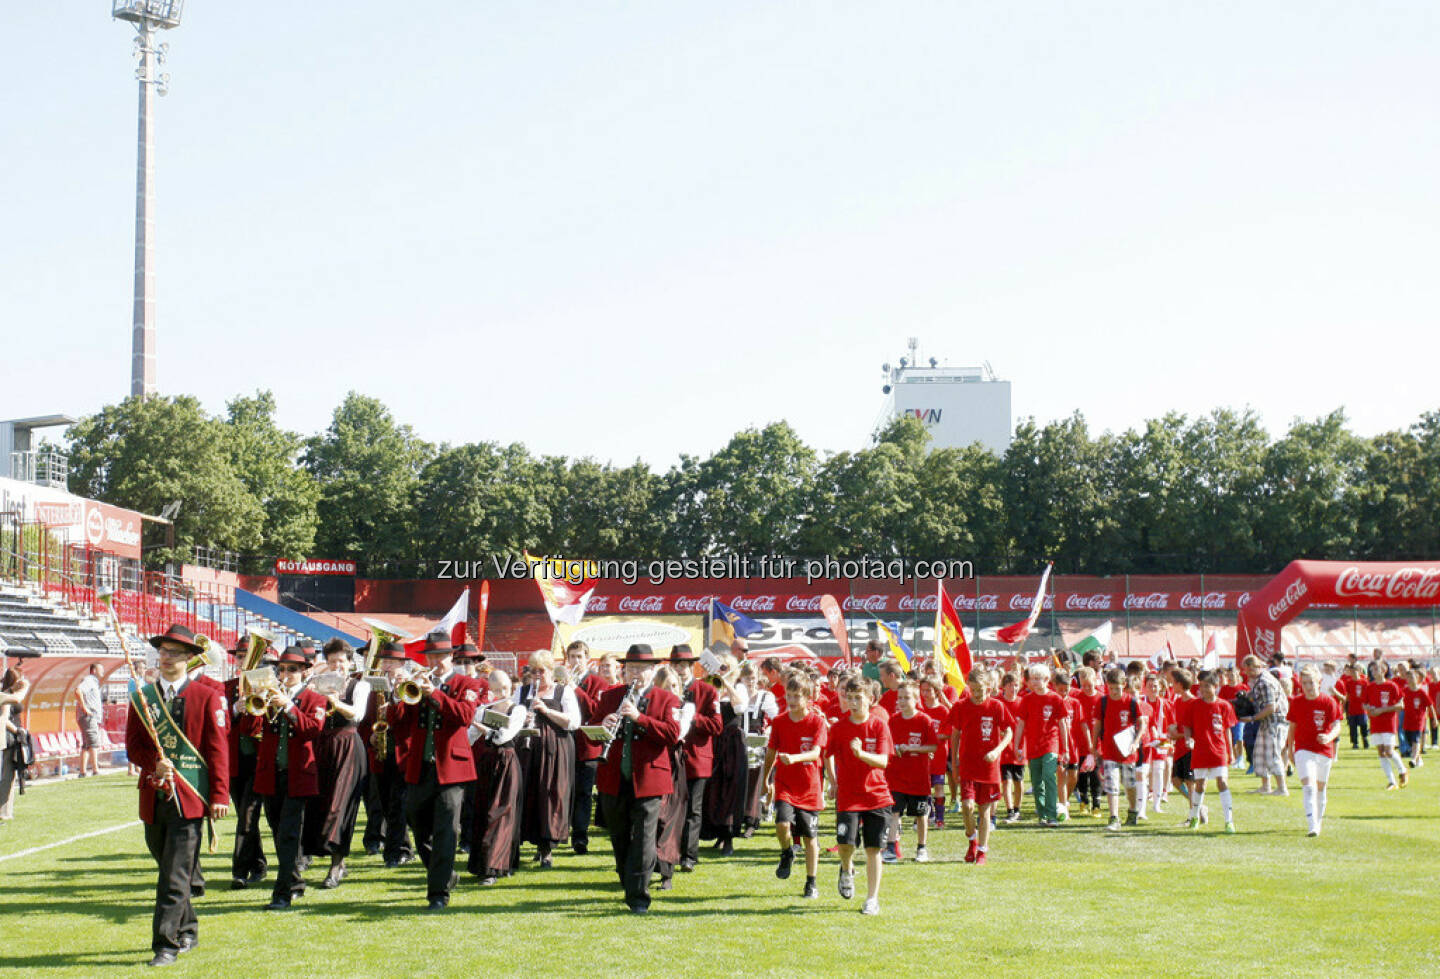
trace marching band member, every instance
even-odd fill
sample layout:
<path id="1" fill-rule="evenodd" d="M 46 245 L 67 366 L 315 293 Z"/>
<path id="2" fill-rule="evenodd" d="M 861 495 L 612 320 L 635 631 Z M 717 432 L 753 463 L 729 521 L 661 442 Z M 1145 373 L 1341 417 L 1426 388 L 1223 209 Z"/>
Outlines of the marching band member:
<path id="1" fill-rule="evenodd" d="M 567 668 L 580 710 L 582 724 L 597 724 L 599 719 L 596 710 L 599 694 L 618 682 L 618 662 L 612 654 L 602 657 L 590 668 L 588 644 L 578 640 L 569 644 L 565 652 Z M 582 732 L 576 731 L 576 760 L 571 809 L 571 841 L 574 852 L 582 855 L 588 852 L 589 832 L 594 805 L 593 794 L 597 767 L 602 745 L 593 742 Z"/>
<path id="2" fill-rule="evenodd" d="M 390 693 L 377 686 L 371 696 L 375 720 L 368 740 L 370 775 L 366 793 L 367 825 L 365 837 L 366 851 L 382 853 L 385 867 L 391 869 L 413 861 L 415 856 L 404 814 L 406 760 L 403 754 L 404 745 L 390 728 L 388 717 Z M 378 658 L 381 671 L 388 679 L 391 690 L 403 674 L 402 666 L 411 662 L 400 642 L 391 640 L 383 646 Z"/>
<path id="3" fill-rule="evenodd" d="M 448 906 L 450 894 L 458 881 L 454 868 L 463 786 L 476 775 L 467 732 L 479 706 L 479 688 L 474 679 L 457 674 L 453 667 L 453 648 L 445 633 L 432 633 L 427 639 L 424 654 L 430 670 L 414 678 L 422 695 L 419 704 L 396 703 L 391 709 L 390 733 L 404 744 L 406 793 L 405 814 L 419 855 L 427 870 L 427 901 L 429 910 L 440 910 Z"/>
<path id="4" fill-rule="evenodd" d="M 199 860 L 202 818 L 223 819 L 229 808 L 229 756 L 224 695 L 212 686 L 193 683 L 186 675 L 187 661 L 200 650 L 191 631 L 175 624 L 166 633 L 149 639 L 158 652 L 159 678 L 133 693 L 126 731 L 126 749 L 131 762 L 140 768 L 139 811 L 147 846 L 158 865 L 155 908 L 152 920 L 152 966 L 174 965 L 177 955 L 194 947 L 198 941 L 198 922 L 191 902 L 192 875 Z"/>
<path id="5" fill-rule="evenodd" d="M 257 760 L 255 788 L 264 798 L 264 812 L 272 833 L 277 861 L 277 876 L 267 910 L 284 910 L 306 890 L 301 875 L 301 843 L 307 801 L 318 793 L 318 773 L 313 742 L 325 723 L 326 701 L 320 695 L 302 688 L 302 675 L 310 663 L 301 648 L 291 646 L 280 655 L 276 666 L 280 690 L 268 691 L 270 713 L 266 715 Z"/>
<path id="6" fill-rule="evenodd" d="M 515 738 L 523 727 L 528 710 L 512 698 L 512 684 L 508 674 L 496 671 L 490 675 L 490 690 L 497 698 L 486 707 L 489 712 L 506 715 L 507 721 L 503 727 L 493 728 L 479 722 L 485 713 L 480 713 L 470 729 L 477 776 L 474 821 L 465 828 L 469 834 L 470 846 L 467 870 L 480 877 L 482 886 L 492 886 L 499 877 L 512 875 L 518 861 L 521 792 L 523 777 L 515 750 Z"/>
<path id="7" fill-rule="evenodd" d="M 720 736 L 713 741 L 711 775 L 703 798 L 702 838 L 717 840 L 716 846 L 723 850 L 732 838 L 741 833 L 748 791 L 748 749 L 746 745 L 748 711 L 751 701 L 748 689 L 738 678 L 741 670 L 734 658 L 727 654 L 721 657 L 720 687 L 718 691 L 718 704 L 723 727 Z"/>
<path id="8" fill-rule="evenodd" d="M 457 674 L 474 679 L 478 685 L 480 703 L 487 703 L 491 698 L 489 681 L 479 672 L 479 664 L 484 658 L 474 643 L 466 642 L 455 648 L 453 659 Z M 470 849 L 468 829 L 475 819 L 474 811 L 477 785 L 475 779 L 465 783 L 462 792 L 461 821 L 461 834 L 457 852 L 468 855 Z"/>
<path id="9" fill-rule="evenodd" d="M 710 680 L 688 644 L 680 644 L 672 650 L 671 661 L 691 673 L 683 695 L 686 703 L 693 706 L 693 720 L 683 740 L 684 760 L 687 789 L 679 867 L 682 872 L 691 872 L 699 862 L 699 849 L 706 791 L 713 771 L 715 742 L 724 729 L 725 722 L 721 714 L 719 689 Z"/>
<path id="10" fill-rule="evenodd" d="M 520 700 L 530 711 L 532 724 L 538 735 L 525 740 L 520 749 L 520 761 L 524 776 L 521 834 L 522 841 L 537 845 L 537 859 L 542 868 L 551 867 L 553 846 L 569 837 L 575 763 L 574 731 L 582 724 L 579 704 L 573 689 L 567 684 L 556 685 L 553 659 L 549 652 L 541 650 L 530 655 L 527 671 L 530 682 L 522 689 Z"/>
<path id="11" fill-rule="evenodd" d="M 672 712 L 681 705 L 674 695 L 662 690 L 643 691 L 647 669 L 657 664 L 649 645 L 633 644 L 624 658 L 624 679 L 628 686 L 617 686 L 601 694 L 599 708 L 607 726 L 615 725 L 616 736 L 597 771 L 597 784 L 618 872 L 624 887 L 626 904 L 633 913 L 647 913 L 650 905 L 649 881 L 655 865 L 656 829 L 662 797 L 673 788 L 668 750 L 678 742 L 679 726 Z"/>
<path id="12" fill-rule="evenodd" d="M 342 692 L 325 694 L 327 710 L 324 726 L 315 739 L 319 784 L 319 793 L 308 802 L 305 823 L 304 853 L 309 857 L 330 855 L 331 865 L 321 886 L 326 889 L 338 887 L 346 874 L 345 858 L 349 855 L 368 760 L 356 726 L 366 719 L 370 697 L 370 683 L 350 674 L 354 664 L 354 649 L 342 639 L 336 638 L 326 643 L 323 651 L 325 672 L 345 679 Z"/>
<path id="13" fill-rule="evenodd" d="M 661 879 L 660 890 L 671 890 L 674 869 L 681 859 L 681 847 L 688 792 L 683 750 L 683 744 L 693 721 L 694 705 L 680 700 L 683 688 L 674 668 L 669 665 L 660 665 L 652 677 L 652 690 L 662 690 L 675 695 L 680 704 L 673 713 L 679 727 L 677 743 L 668 751 L 673 783 L 672 791 L 663 798 L 657 825 L 656 862 Z"/>
<path id="14" fill-rule="evenodd" d="M 262 723 L 261 719 L 245 711 L 240 687 L 241 679 L 238 675 L 225 682 L 225 695 L 234 718 L 229 726 L 230 766 L 230 795 L 236 818 L 232 856 L 232 890 L 239 890 L 257 884 L 264 879 L 268 869 L 259 823 L 263 812 L 263 798 L 253 789 Z M 243 639 L 230 654 L 242 657 L 248 651 L 248 644 Z M 274 655 L 267 649 L 271 665 L 274 661 Z"/>

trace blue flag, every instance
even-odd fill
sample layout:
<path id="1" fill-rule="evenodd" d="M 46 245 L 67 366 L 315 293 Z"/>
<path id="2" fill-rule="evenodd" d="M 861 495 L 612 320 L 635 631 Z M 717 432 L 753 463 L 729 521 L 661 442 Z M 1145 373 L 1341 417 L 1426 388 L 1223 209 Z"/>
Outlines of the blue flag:
<path id="1" fill-rule="evenodd" d="M 720 639 L 728 644 L 733 643 L 736 637 L 746 637 L 763 632 L 765 628 L 754 620 L 725 604 L 712 599 L 712 617 L 711 630 L 713 639 Z"/>
<path id="2" fill-rule="evenodd" d="M 881 639 L 886 642 L 892 655 L 898 662 L 903 672 L 909 672 L 914 658 L 914 652 L 902 637 L 900 622 L 883 622 L 877 619 L 875 623 Z"/>

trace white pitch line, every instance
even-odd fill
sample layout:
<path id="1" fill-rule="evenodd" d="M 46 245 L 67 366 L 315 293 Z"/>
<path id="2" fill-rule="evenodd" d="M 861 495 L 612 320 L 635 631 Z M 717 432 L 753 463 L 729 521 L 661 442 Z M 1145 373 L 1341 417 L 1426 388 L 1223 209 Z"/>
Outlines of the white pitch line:
<path id="1" fill-rule="evenodd" d="M 0 862 L 19 858 L 31 855 L 53 848 L 67 845 L 82 840 L 141 825 L 140 821 L 137 820 L 74 836 L 64 840 L 20 851 L 15 853 L 0 855 Z"/>

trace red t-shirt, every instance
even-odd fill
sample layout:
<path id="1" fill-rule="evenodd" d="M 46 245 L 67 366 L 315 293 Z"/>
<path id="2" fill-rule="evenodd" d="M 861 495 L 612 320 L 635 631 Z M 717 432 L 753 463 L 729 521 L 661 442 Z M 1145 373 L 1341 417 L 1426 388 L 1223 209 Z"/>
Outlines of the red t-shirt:
<path id="1" fill-rule="evenodd" d="M 1343 692 L 1345 699 L 1345 711 L 1348 716 L 1364 715 L 1365 692 L 1369 684 L 1368 680 L 1363 677 L 1344 677 L 1337 685 L 1338 690 L 1343 682 Z"/>
<path id="2" fill-rule="evenodd" d="M 1249 689 L 1248 683 L 1243 682 L 1236 685 L 1225 684 L 1220 686 L 1218 692 L 1218 698 L 1224 700 L 1233 704 L 1236 695 L 1241 692 Z"/>
<path id="3" fill-rule="evenodd" d="M 1401 692 L 1393 681 L 1373 682 L 1367 685 L 1364 696 L 1364 703 L 1367 707 L 1376 708 L 1390 707 L 1402 703 Z M 1370 730 L 1372 734 L 1396 734 L 1399 728 L 1399 714 L 1395 710 L 1370 717 Z"/>
<path id="4" fill-rule="evenodd" d="M 1423 685 L 1415 689 L 1406 688 L 1403 693 L 1405 730 L 1409 733 L 1419 732 L 1424 729 L 1427 712 L 1433 703 L 1429 693 Z"/>
<path id="5" fill-rule="evenodd" d="M 783 714 L 787 712 L 787 706 L 785 690 L 784 686 L 782 682 L 777 682 L 770 688 L 770 692 L 776 701 L 779 714 Z"/>
<path id="6" fill-rule="evenodd" d="M 1014 700 L 1006 700 L 1002 695 L 995 698 L 1006 708 L 1008 720 L 1007 727 L 1013 732 L 1015 728 L 1018 714 L 1024 699 L 1023 697 L 1018 697 Z M 1012 736 L 1011 742 L 1002 754 L 1000 763 L 1006 765 L 1016 765 L 1021 763 L 1020 747 Z"/>
<path id="7" fill-rule="evenodd" d="M 1176 738 L 1173 749 L 1173 753 L 1176 758 L 1182 757 L 1193 750 L 1193 742 L 1184 736 L 1183 729 L 1188 723 L 1189 706 L 1200 698 L 1188 693 L 1184 696 L 1177 697 L 1173 705 L 1170 721 L 1177 729 Z"/>
<path id="8" fill-rule="evenodd" d="M 1146 699 L 1145 704 L 1149 708 L 1146 739 L 1151 759 L 1168 757 L 1172 746 L 1166 745 L 1162 747 L 1161 743 L 1168 740 L 1168 727 L 1173 721 L 1173 710 L 1171 701 L 1162 696 L 1159 700 L 1153 701 Z"/>
<path id="9" fill-rule="evenodd" d="M 1127 756 L 1121 757 L 1113 739 L 1122 729 L 1135 726 L 1140 715 L 1137 699 L 1126 693 L 1118 698 L 1103 698 L 1104 715 L 1101 733 L 1101 758 L 1106 761 L 1133 764 L 1138 756 L 1138 751 L 1133 751 Z"/>
<path id="10" fill-rule="evenodd" d="M 1089 721 L 1084 704 L 1074 695 L 1066 695 L 1064 700 L 1070 724 L 1069 736 L 1070 748 L 1068 763 L 1077 765 L 1090 750 Z"/>
<path id="11" fill-rule="evenodd" d="M 859 737 L 863 751 L 884 756 L 892 754 L 892 743 L 886 719 L 874 708 L 865 722 L 856 725 L 847 714 L 831 727 L 825 753 L 834 758 L 837 812 L 868 811 L 887 807 L 893 804 L 884 769 L 874 768 L 855 756 L 851 748 L 851 741 Z"/>
<path id="12" fill-rule="evenodd" d="M 942 702 L 930 707 L 921 707 L 920 710 L 936 722 L 940 748 L 933 754 L 930 769 L 930 775 L 944 775 L 948 768 L 948 749 L 950 729 L 949 722 L 950 706 Z"/>
<path id="13" fill-rule="evenodd" d="M 892 716 L 898 714 L 898 708 L 897 704 L 898 690 L 884 690 L 881 695 L 878 702 L 878 706 L 888 714 Z"/>
<path id="14" fill-rule="evenodd" d="M 1231 748 L 1230 731 L 1236 721 L 1236 715 L 1232 706 L 1228 701 L 1217 699 L 1211 703 L 1197 697 L 1186 706 L 1185 726 L 1190 730 L 1194 744 L 1191 756 L 1192 768 L 1199 769 L 1223 767 L 1229 765 Z"/>
<path id="15" fill-rule="evenodd" d="M 1024 739 L 1026 756 L 1034 759 L 1049 753 L 1059 754 L 1061 743 L 1061 724 L 1069 715 L 1063 698 L 1054 692 L 1048 691 L 1042 694 L 1034 694 L 1021 700 L 1016 717 L 1017 721 L 1023 720 L 1025 724 Z"/>
<path id="16" fill-rule="evenodd" d="M 1291 701 L 1288 719 L 1294 733 L 1295 748 L 1297 752 L 1302 750 L 1334 758 L 1336 754 L 1336 741 L 1321 746 L 1318 736 L 1329 731 L 1341 718 L 1341 709 L 1333 697 L 1323 694 L 1312 700 L 1301 695 Z"/>
<path id="17" fill-rule="evenodd" d="M 823 717 L 811 709 L 800 721 L 793 720 L 788 713 L 778 715 L 772 720 L 769 746 L 778 753 L 803 754 L 818 746 L 822 749 L 821 757 L 811 763 L 781 764 L 777 761 L 775 767 L 775 799 L 807 811 L 819 811 L 823 806 L 822 788 L 823 752 L 827 742 L 828 727 Z"/>
<path id="18" fill-rule="evenodd" d="M 930 772 L 934 755 L 915 753 L 898 754 L 892 750 L 892 757 L 885 771 L 886 781 L 892 791 L 914 796 L 930 796 Z M 917 711 L 913 717 L 907 719 L 899 713 L 893 714 L 889 720 L 889 728 L 893 745 L 925 746 L 934 745 L 939 754 L 940 738 L 935 720 L 923 711 Z"/>
<path id="19" fill-rule="evenodd" d="M 991 764 L 983 757 L 998 745 L 1005 732 L 1013 728 L 1013 720 L 1003 700 L 997 697 L 990 697 L 978 705 L 968 696 L 959 701 L 950 709 L 949 725 L 959 736 L 958 777 L 963 780 L 992 784 L 999 784 L 1001 757 Z"/>

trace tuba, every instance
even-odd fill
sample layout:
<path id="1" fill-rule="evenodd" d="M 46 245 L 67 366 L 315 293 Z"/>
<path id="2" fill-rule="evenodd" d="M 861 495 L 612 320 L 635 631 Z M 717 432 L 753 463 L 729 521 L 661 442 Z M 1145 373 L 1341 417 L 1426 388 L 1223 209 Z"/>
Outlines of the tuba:
<path id="1" fill-rule="evenodd" d="M 403 641 L 411 638 L 411 634 L 378 618 L 364 617 L 360 620 L 371 629 L 371 637 L 366 649 L 363 668 L 365 676 L 369 678 L 376 674 L 379 654 L 386 643 L 393 641 Z"/>
<path id="2" fill-rule="evenodd" d="M 224 651 L 220 643 L 203 634 L 195 634 L 195 643 L 201 647 L 201 652 L 190 659 L 187 664 L 186 673 L 192 672 L 197 669 L 219 666 L 221 661 L 220 656 Z"/>
<path id="3" fill-rule="evenodd" d="M 264 653 L 267 647 L 274 645 L 274 636 L 265 630 L 253 626 L 248 629 L 246 651 L 240 669 L 242 673 L 247 673 L 258 668 Z"/>

